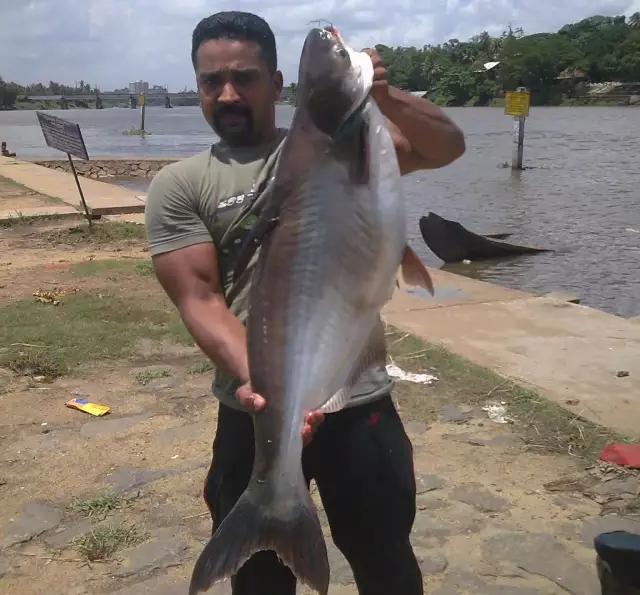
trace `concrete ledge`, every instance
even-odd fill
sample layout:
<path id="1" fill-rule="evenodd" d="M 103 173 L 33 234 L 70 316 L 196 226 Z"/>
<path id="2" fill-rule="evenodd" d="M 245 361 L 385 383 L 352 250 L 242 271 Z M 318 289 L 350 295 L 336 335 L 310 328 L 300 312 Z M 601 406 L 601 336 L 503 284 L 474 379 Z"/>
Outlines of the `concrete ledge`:
<path id="1" fill-rule="evenodd" d="M 0 175 L 23 185 L 42 194 L 59 199 L 77 210 L 83 209 L 74 178 L 71 174 L 43 167 L 32 162 L 19 160 L 14 158 L 0 157 Z M 81 184 L 86 201 L 90 211 L 93 215 L 136 213 L 144 212 L 145 196 L 128 189 L 115 185 L 84 178 Z"/>
<path id="2" fill-rule="evenodd" d="M 13 219 L 20 220 L 28 218 L 33 219 L 49 217 L 64 218 L 81 218 L 86 216 L 77 210 L 70 206 L 56 205 L 46 206 L 24 208 L 19 210 L 0 213 L 0 220 L 5 221 L 10 221 Z"/>
<path id="3" fill-rule="evenodd" d="M 562 300 L 533 296 L 511 299 L 505 294 L 504 299 L 481 302 L 470 300 L 444 304 L 437 308 L 419 307 L 420 298 L 397 292 L 382 313 L 389 323 L 434 343 L 441 344 L 479 365 L 487 367 L 507 378 L 511 378 L 538 391 L 544 396 L 575 413 L 602 425 L 630 435 L 640 435 L 640 326 L 626 319 Z M 619 378 L 615 375 L 622 370 L 630 372 L 629 377 Z M 457 281 L 449 277 L 447 281 L 450 285 Z M 570 407 L 567 402 L 579 404 Z"/>
<path id="4" fill-rule="evenodd" d="M 135 177 L 151 179 L 164 166 L 179 160 L 179 157 L 158 158 L 154 157 L 143 158 L 137 157 L 97 157 L 86 161 L 73 159 L 77 174 L 93 179 L 97 179 L 113 177 Z M 58 159 L 30 159 L 29 162 L 51 169 L 71 173 L 71 166 L 66 158 Z"/>

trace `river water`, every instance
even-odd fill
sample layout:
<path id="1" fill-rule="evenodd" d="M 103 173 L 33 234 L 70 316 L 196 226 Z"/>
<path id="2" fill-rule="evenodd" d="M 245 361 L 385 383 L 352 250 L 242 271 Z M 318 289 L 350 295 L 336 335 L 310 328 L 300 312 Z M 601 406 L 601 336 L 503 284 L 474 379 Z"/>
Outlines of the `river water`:
<path id="1" fill-rule="evenodd" d="M 425 245 L 418 228 L 418 219 L 430 210 L 480 233 L 510 231 L 512 240 L 550 248 L 552 252 L 489 263 L 458 265 L 452 270 L 483 280 L 536 293 L 561 290 L 576 293 L 584 304 L 626 317 L 640 315 L 640 144 L 637 132 L 640 128 L 640 108 L 609 107 L 533 108 L 526 128 L 525 165 L 532 168 L 519 173 L 500 167 L 512 157 L 512 120 L 496 108 L 452 108 L 445 110 L 466 133 L 467 153 L 457 162 L 440 170 L 415 173 L 405 178 L 412 245 L 431 267 L 443 264 Z M 146 109 L 146 129 L 153 133 L 145 138 L 125 136 L 122 131 L 139 125 L 140 111 L 123 108 L 51 112 L 80 124 L 90 156 L 188 156 L 205 148 L 215 139 L 197 107 Z M 0 136 L 20 158 L 61 154 L 46 148 L 34 111 L 0 112 Z M 288 106 L 277 106 L 278 124 L 288 126 L 293 110 Z"/>

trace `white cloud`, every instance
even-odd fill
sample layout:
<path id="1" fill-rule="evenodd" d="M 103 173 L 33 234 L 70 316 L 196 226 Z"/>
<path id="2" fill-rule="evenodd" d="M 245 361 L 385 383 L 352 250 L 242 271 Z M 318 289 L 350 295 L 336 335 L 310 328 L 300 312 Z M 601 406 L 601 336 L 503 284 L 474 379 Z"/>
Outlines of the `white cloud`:
<path id="1" fill-rule="evenodd" d="M 352 46 L 360 48 L 377 44 L 422 46 L 431 43 L 440 43 L 454 37 L 463 40 L 484 30 L 497 35 L 509 25 L 523 27 L 526 33 L 557 30 L 562 25 L 595 14 L 613 15 L 628 14 L 640 9 L 640 0 L 398 0 L 394 3 L 378 0 L 325 0 L 321 2 L 298 0 L 237 0 L 226 7 L 206 0 L 19 0 L 0 0 L 0 77 L 24 83 L 53 80 L 67 84 L 80 80 L 108 89 L 123 87 L 131 80 L 143 79 L 153 84 L 168 84 L 172 90 L 195 86 L 190 59 L 191 32 L 200 19 L 215 10 L 231 8 L 255 12 L 266 18 L 276 32 L 280 64 L 287 83 L 295 79 L 300 49 L 310 21 L 324 18 L 339 27 Z"/>

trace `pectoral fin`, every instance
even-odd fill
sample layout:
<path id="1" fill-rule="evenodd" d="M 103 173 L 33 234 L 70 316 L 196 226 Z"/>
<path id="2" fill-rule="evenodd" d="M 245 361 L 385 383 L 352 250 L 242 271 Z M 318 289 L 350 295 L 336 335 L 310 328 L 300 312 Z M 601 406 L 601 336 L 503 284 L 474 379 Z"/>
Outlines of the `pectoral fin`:
<path id="1" fill-rule="evenodd" d="M 401 267 L 404 282 L 409 285 L 423 287 L 433 296 L 434 292 L 433 282 L 427 269 L 418 256 L 409 245 L 405 245 Z"/>

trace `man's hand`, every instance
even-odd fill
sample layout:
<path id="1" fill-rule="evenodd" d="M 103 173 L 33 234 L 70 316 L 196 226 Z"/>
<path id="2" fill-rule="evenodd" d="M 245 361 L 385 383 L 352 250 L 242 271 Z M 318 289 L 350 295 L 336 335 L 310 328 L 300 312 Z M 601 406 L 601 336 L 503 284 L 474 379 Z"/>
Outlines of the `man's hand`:
<path id="1" fill-rule="evenodd" d="M 377 50 L 369 48 L 362 49 L 362 51 L 370 56 L 373 64 L 374 71 L 373 86 L 372 84 L 371 94 L 378 105 L 388 97 L 389 91 L 388 77 L 387 70 Z"/>
<path id="2" fill-rule="evenodd" d="M 249 382 L 240 386 L 236 392 L 236 399 L 251 413 L 257 412 L 264 408 L 266 404 L 266 400 L 260 395 L 254 393 Z M 324 420 L 324 414 L 321 410 L 308 413 L 305 417 L 302 430 L 303 444 L 307 445 L 311 440 L 320 423 Z"/>

